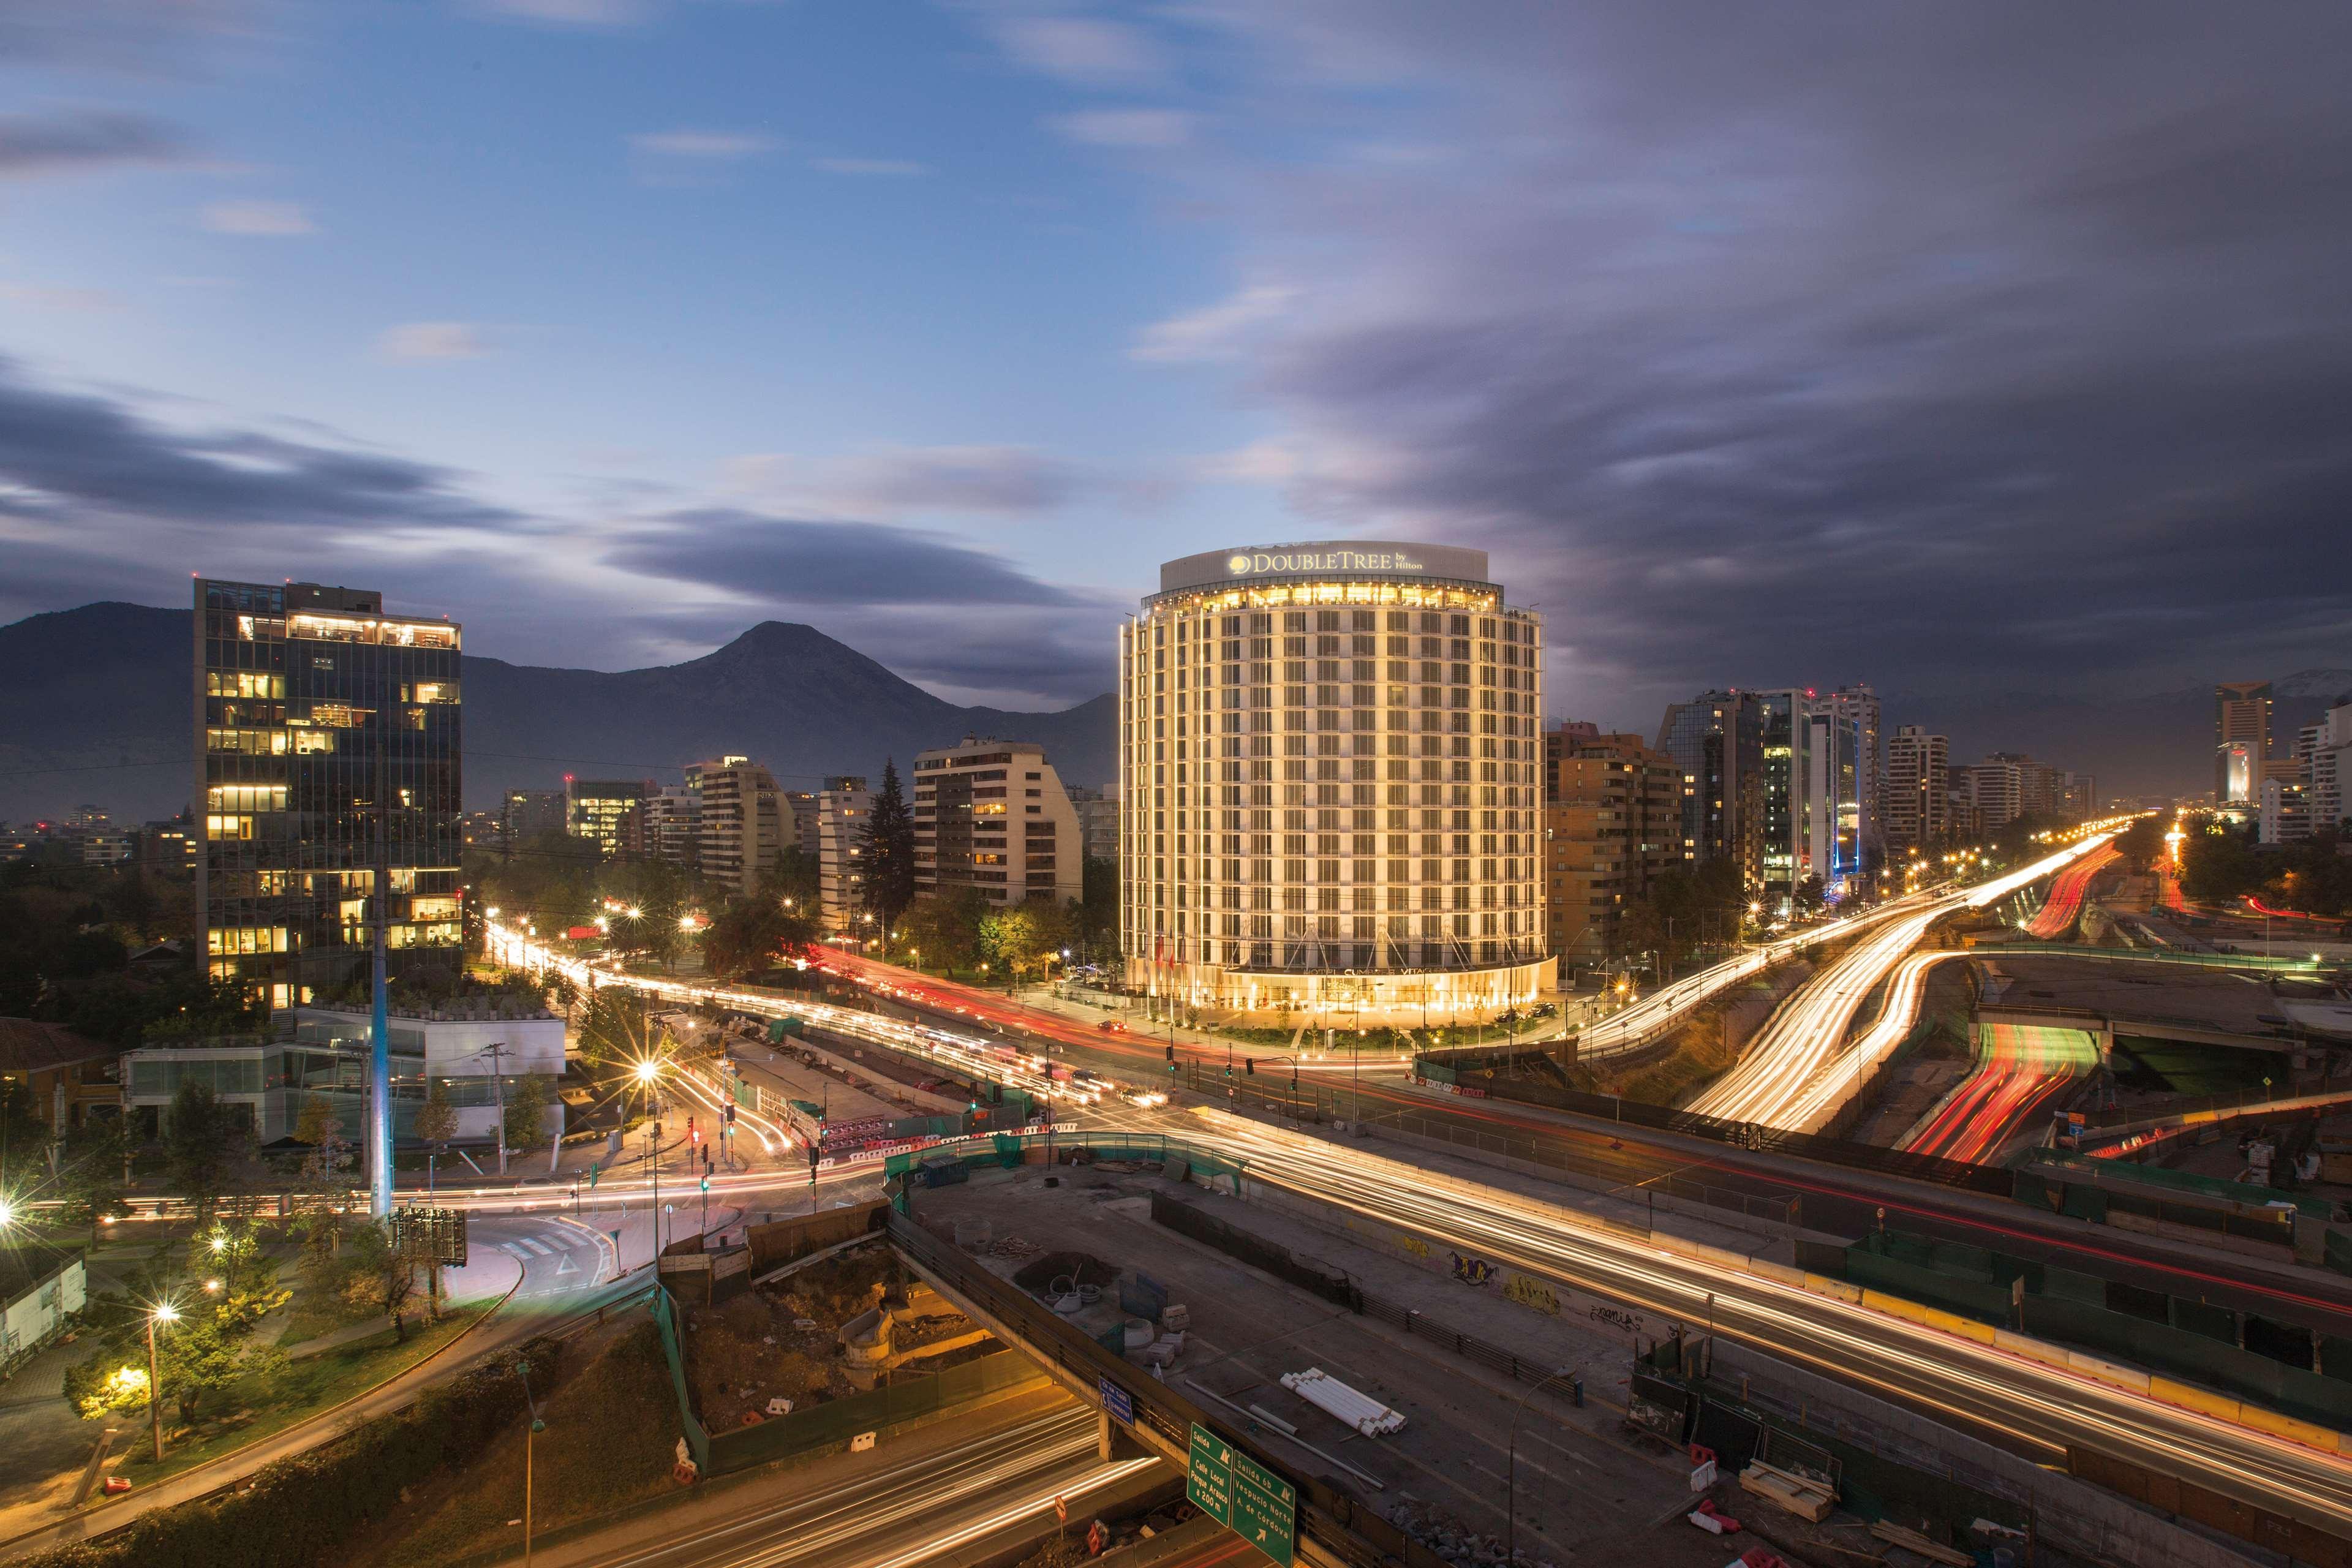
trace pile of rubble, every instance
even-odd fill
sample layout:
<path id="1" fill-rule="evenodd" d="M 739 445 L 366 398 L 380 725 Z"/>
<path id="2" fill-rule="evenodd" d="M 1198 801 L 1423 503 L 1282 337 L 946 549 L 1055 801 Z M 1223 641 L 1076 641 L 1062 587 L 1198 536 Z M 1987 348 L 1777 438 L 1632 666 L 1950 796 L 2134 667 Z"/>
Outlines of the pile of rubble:
<path id="1" fill-rule="evenodd" d="M 1387 1510 L 1387 1518 L 1410 1538 L 1459 1568 L 1557 1568 L 1551 1560 L 1534 1556 L 1524 1551 L 1508 1549 L 1501 1538 L 1475 1531 L 1456 1518 L 1404 1492 Z"/>

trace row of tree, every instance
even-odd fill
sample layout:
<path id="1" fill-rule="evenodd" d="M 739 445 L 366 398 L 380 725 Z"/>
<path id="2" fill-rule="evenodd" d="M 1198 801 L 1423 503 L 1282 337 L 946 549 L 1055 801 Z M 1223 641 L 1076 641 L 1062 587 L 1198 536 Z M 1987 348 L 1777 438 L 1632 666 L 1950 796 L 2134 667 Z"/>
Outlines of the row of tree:
<path id="1" fill-rule="evenodd" d="M 2352 918 L 2352 858 L 2339 852 L 2339 835 L 2328 830 L 2287 845 L 2258 847 L 2254 825 L 2232 826 L 2218 816 L 2191 820 L 2182 844 L 2182 892 L 2198 901 L 2228 903 L 2252 893 L 2271 907 L 2329 918 Z"/>

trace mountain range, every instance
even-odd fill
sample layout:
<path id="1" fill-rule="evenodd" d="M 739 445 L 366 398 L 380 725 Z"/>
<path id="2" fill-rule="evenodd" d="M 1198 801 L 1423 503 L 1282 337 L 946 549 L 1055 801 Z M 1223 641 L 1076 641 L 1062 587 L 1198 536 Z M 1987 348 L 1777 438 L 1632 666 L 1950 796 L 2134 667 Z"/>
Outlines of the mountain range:
<path id="1" fill-rule="evenodd" d="M 814 790 L 824 774 L 877 773 L 891 756 L 904 773 L 917 751 L 954 742 L 968 733 L 1042 742 L 1066 784 L 1098 786 L 1115 777 L 1116 697 L 1107 694 L 1061 712 L 1028 713 L 950 704 L 810 626 L 767 621 L 709 655 L 677 665 L 614 672 L 535 667 L 467 654 L 464 658 L 465 794 L 468 808 L 492 809 L 509 788 L 560 786 L 562 775 L 677 782 L 682 764 L 731 752 L 766 763 L 785 789 Z M 192 612 L 110 602 L 33 616 L 0 628 L 0 666 L 13 674 L 0 688 L 0 819 L 17 820 L 93 802 L 132 822 L 177 813 L 190 797 Z"/>
<path id="2" fill-rule="evenodd" d="M 1100 786 L 1115 778 L 1116 697 L 1107 694 L 1060 712 L 1028 713 L 951 704 L 898 676 L 880 663 L 804 624 L 759 623 L 712 654 L 677 665 L 614 672 L 535 667 L 467 654 L 463 664 L 467 805 L 488 810 L 509 788 L 557 786 L 563 774 L 676 782 L 682 763 L 730 752 L 765 762 L 786 789 L 814 789 L 824 773 L 877 773 L 886 756 L 907 765 L 915 752 L 972 734 L 1040 742 L 1067 784 Z M 190 722 L 191 612 L 107 601 L 0 626 L 0 820 L 21 819 L 91 801 L 131 821 L 172 815 L 188 802 Z M 2119 700 L 2007 694 L 1930 704 L 1887 696 L 1885 726 L 1915 723 L 1949 736 L 1954 765 L 2010 750 L 2096 776 L 2100 795 L 2193 795 L 2211 787 L 2212 689 L 2204 686 Z M 2352 687 L 2352 668 L 2302 669 L 2274 679 L 2273 746 L 2284 752 L 2299 729 Z M 1554 694 L 1555 712 L 1576 712 L 1574 694 Z"/>

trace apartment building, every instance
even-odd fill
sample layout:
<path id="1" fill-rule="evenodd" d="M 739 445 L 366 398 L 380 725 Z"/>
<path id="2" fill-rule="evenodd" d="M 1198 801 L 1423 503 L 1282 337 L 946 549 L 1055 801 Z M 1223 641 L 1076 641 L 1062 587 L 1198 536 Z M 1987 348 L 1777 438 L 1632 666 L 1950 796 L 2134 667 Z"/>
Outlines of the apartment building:
<path id="1" fill-rule="evenodd" d="M 687 788 L 697 801 L 698 865 L 704 875 L 738 894 L 750 894 L 763 874 L 780 862 L 784 848 L 793 844 L 792 818 L 783 807 L 781 793 L 769 769 L 737 754 L 689 765 L 686 772 Z"/>
<path id="2" fill-rule="evenodd" d="M 1546 902 L 1549 941 L 1563 965 L 1591 965 L 1622 952 L 1617 931 L 1626 908 L 1646 895 L 1654 880 L 1681 860 L 1682 775 L 1673 758 L 1633 734 L 1603 734 L 1585 724 L 1547 731 L 1544 789 Z"/>
<path id="3" fill-rule="evenodd" d="M 826 934 L 852 933 L 866 903 L 865 837 L 873 801 L 864 775 L 837 775 L 825 777 L 814 797 L 820 886 L 820 919 Z"/>
<path id="4" fill-rule="evenodd" d="M 566 828 L 572 836 L 593 840 L 606 858 L 642 858 L 646 850 L 645 801 L 659 794 L 659 786 L 652 781 L 584 781 L 566 775 Z"/>
<path id="5" fill-rule="evenodd" d="M 1925 851 L 1946 841 L 1952 830 L 1948 736 L 1927 733 L 1921 726 L 1898 726 L 1886 744 L 1886 783 L 1883 795 L 1885 843 L 1891 858 L 1912 850 Z"/>
<path id="6" fill-rule="evenodd" d="M 910 811 L 914 828 L 916 897 L 934 897 L 969 886 L 1000 906 L 1035 900 L 1071 903 L 1082 897 L 1084 849 L 1077 813 L 1041 744 L 968 736 L 954 746 L 920 752 L 913 763 Z"/>

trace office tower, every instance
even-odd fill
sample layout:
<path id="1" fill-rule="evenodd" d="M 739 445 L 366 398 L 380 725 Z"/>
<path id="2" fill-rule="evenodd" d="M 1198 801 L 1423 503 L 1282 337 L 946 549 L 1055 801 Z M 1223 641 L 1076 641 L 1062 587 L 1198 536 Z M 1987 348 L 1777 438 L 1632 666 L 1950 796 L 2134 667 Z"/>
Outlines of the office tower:
<path id="1" fill-rule="evenodd" d="M 1564 964 L 1587 967 L 1622 953 L 1618 930 L 1626 907 L 1646 896 L 1657 876 L 1680 862 L 1681 774 L 1673 759 L 1633 734 L 1601 734 L 1595 726 L 1580 725 L 1547 730 L 1543 854 L 1549 942 Z M 1681 932 L 1696 940 L 1701 931 Z"/>
<path id="2" fill-rule="evenodd" d="M 1801 688 L 1756 692 L 1761 728 L 1761 784 L 1758 828 L 1761 885 L 1766 901 L 1786 910 L 1799 886 L 1815 873 L 1813 847 L 1811 693 Z"/>
<path id="3" fill-rule="evenodd" d="M 820 915 L 824 932 L 856 934 L 866 901 L 865 833 L 873 803 L 866 778 L 856 774 L 825 777 L 815 797 L 819 864 Z"/>
<path id="4" fill-rule="evenodd" d="M 2215 800 L 2218 805 L 2252 805 L 2256 801 L 2269 752 L 2272 689 L 2269 682 L 2219 683 L 2215 689 Z"/>
<path id="5" fill-rule="evenodd" d="M 1890 859 L 1901 852 L 1927 850 L 1946 841 L 1950 832 L 1948 741 L 1944 735 L 1929 734 L 1918 726 L 1898 726 L 1887 742 L 1885 831 Z"/>
<path id="6" fill-rule="evenodd" d="M 792 818 L 783 807 L 781 792 L 768 769 L 737 754 L 690 765 L 686 773 L 688 787 L 698 800 L 698 862 L 704 874 L 736 894 L 749 894 L 757 887 L 762 875 L 780 862 L 784 848 L 793 844 Z"/>
<path id="7" fill-rule="evenodd" d="M 1077 812 L 1039 743 L 1000 741 L 968 735 L 957 745 L 923 751 L 913 762 L 910 813 L 914 830 L 916 896 L 932 897 L 971 886 L 999 906 L 1035 900 L 1072 903 L 1082 896 L 1084 851 Z"/>
<path id="8" fill-rule="evenodd" d="M 1682 810 L 1681 855 L 1688 862 L 1728 858 L 1739 865 L 1744 886 L 1761 886 L 1761 797 L 1764 777 L 1761 705 L 1758 694 L 1733 689 L 1708 691 L 1689 701 L 1668 706 L 1655 749 L 1671 756 L 1681 773 Z"/>
<path id="9" fill-rule="evenodd" d="M 199 579 L 193 584 L 196 784 L 203 804 L 196 902 L 211 974 L 249 987 L 277 1009 L 330 997 L 367 980 L 375 917 L 384 920 L 393 975 L 436 967 L 454 975 L 459 963 L 460 628 L 451 623 L 388 615 L 377 593 L 309 584 L 264 584 Z"/>
<path id="10" fill-rule="evenodd" d="M 1120 637 L 1121 942 L 1129 984 L 1211 1015 L 1258 1021 L 1416 1026 L 1477 1018 L 1530 1003 L 1550 983 L 1539 877 L 1541 623 L 1531 612 L 1508 608 L 1481 551 L 1384 542 L 1303 544 L 1209 552 L 1171 562 Z"/>
<path id="11" fill-rule="evenodd" d="M 606 858 L 640 858 L 646 851 L 644 801 L 658 793 L 659 786 L 651 781 L 583 781 L 566 774 L 566 828 L 572 836 L 593 840 Z"/>

